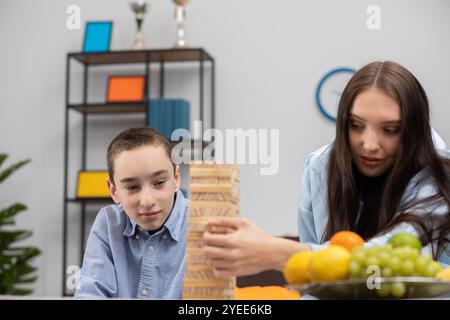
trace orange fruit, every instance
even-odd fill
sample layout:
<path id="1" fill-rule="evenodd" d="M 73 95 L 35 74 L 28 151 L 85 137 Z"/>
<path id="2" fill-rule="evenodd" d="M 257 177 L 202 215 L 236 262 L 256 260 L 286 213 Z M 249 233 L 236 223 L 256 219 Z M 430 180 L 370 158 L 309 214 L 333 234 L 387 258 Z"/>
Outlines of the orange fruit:
<path id="1" fill-rule="evenodd" d="M 363 238 L 354 232 L 350 231 L 342 231 L 335 233 L 330 240 L 330 244 L 333 245 L 339 245 L 346 248 L 351 251 L 354 248 L 363 245 L 365 242 Z"/>
<path id="2" fill-rule="evenodd" d="M 288 284 L 303 284 L 309 282 L 308 273 L 308 265 L 310 260 L 314 253 L 310 251 L 306 251 L 304 252 L 299 252 L 291 256 L 288 261 L 283 270 L 283 274 Z"/>
<path id="3" fill-rule="evenodd" d="M 299 292 L 294 290 L 290 290 L 286 288 L 279 286 L 263 286 L 265 287 L 257 286 L 253 286 L 249 287 L 240 288 L 236 287 L 234 293 L 235 293 L 234 298 L 236 300 L 298 300 L 301 298 Z"/>
<path id="4" fill-rule="evenodd" d="M 332 281 L 344 279 L 348 277 L 351 258 L 351 252 L 342 246 L 335 245 L 331 245 L 319 251 L 314 253 L 310 260 L 308 267 L 308 273 L 309 277 L 313 282 Z"/>

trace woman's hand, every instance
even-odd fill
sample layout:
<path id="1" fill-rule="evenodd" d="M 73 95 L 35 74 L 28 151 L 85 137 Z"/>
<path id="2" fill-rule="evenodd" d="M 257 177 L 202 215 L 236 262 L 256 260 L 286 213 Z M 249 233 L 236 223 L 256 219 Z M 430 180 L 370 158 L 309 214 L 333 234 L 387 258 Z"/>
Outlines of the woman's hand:
<path id="1" fill-rule="evenodd" d="M 214 233 L 208 231 L 204 233 L 204 253 L 207 258 L 207 262 L 213 269 L 214 275 L 220 279 L 224 279 L 240 275 L 246 275 L 258 273 L 268 269 L 275 269 L 282 270 L 289 257 L 293 254 L 299 251 L 310 250 L 309 246 L 303 245 L 295 241 L 270 236 L 257 226 L 247 219 L 243 218 L 222 217 L 211 219 L 208 224 L 209 229 L 214 229 L 214 227 L 224 227 L 229 229 L 232 233 L 222 234 Z"/>

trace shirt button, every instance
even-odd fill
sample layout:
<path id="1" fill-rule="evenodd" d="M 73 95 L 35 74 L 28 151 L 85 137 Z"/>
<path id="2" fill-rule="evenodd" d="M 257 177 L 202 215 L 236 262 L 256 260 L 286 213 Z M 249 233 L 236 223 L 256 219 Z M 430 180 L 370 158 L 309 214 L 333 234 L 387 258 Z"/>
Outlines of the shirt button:
<path id="1" fill-rule="evenodd" d="M 140 238 L 139 234 L 138 236 L 137 234 L 135 237 L 136 240 L 139 240 Z"/>
<path id="2" fill-rule="evenodd" d="M 165 234 L 163 236 L 164 241 L 165 240 L 166 240 L 168 236 Z"/>
<path id="3" fill-rule="evenodd" d="M 148 292 L 146 289 L 143 289 L 142 291 L 142 295 L 147 296 Z"/>
<path id="4" fill-rule="evenodd" d="M 149 246 L 148 250 L 151 252 L 154 250 L 154 246 Z"/>

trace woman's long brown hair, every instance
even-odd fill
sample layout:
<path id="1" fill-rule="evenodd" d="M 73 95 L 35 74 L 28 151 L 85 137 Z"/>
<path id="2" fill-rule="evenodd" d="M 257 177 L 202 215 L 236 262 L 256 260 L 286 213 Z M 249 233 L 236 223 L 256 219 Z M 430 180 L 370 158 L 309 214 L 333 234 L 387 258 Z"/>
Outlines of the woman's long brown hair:
<path id="1" fill-rule="evenodd" d="M 349 117 L 355 98 L 363 91 L 376 87 L 395 100 L 400 105 L 401 115 L 400 146 L 394 163 L 387 176 L 383 189 L 379 194 L 380 201 L 375 201 L 379 207 L 371 211 L 376 214 L 371 219 L 371 225 L 361 236 L 368 239 L 386 232 L 402 222 L 409 222 L 419 229 L 423 245 L 431 243 L 434 257 L 438 257 L 448 245 L 450 228 L 450 213 L 442 215 L 433 215 L 432 209 L 440 205 L 447 205 L 447 212 L 450 207 L 450 184 L 449 175 L 450 161 L 438 155 L 433 143 L 429 115 L 429 106 L 425 91 L 417 79 L 407 69 L 396 63 L 387 61 L 385 62 L 375 62 L 365 66 L 354 75 L 345 88 L 340 101 L 336 126 L 336 137 L 332 147 L 328 164 L 328 198 L 329 218 L 322 241 L 327 241 L 338 231 L 353 229 L 359 207 L 358 195 L 353 168 L 349 137 Z M 413 200 L 400 204 L 405 188 L 412 178 L 422 169 L 426 169 L 434 180 L 438 192 L 425 199 L 417 201 Z M 430 212 L 418 214 L 413 213 L 417 207 L 428 208 Z"/>

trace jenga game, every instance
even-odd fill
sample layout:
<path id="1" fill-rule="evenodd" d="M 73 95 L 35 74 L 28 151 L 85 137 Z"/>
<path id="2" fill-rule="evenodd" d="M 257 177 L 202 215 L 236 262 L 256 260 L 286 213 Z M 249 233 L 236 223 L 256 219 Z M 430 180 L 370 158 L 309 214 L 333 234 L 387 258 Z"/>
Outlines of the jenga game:
<path id="1" fill-rule="evenodd" d="M 186 269 L 184 281 L 183 295 L 183 299 L 213 299 L 217 300 L 234 299 L 235 279 L 223 280 L 216 279 L 213 273 L 212 268 L 207 265 L 205 257 L 203 253 L 203 234 L 206 230 L 206 225 L 209 218 L 214 217 L 237 217 L 239 213 L 239 167 L 235 165 L 222 165 L 211 163 L 193 163 L 190 167 L 190 199 L 188 225 L 186 249 Z M 229 230 L 216 228 L 208 231 L 218 233 L 225 233 Z"/>

